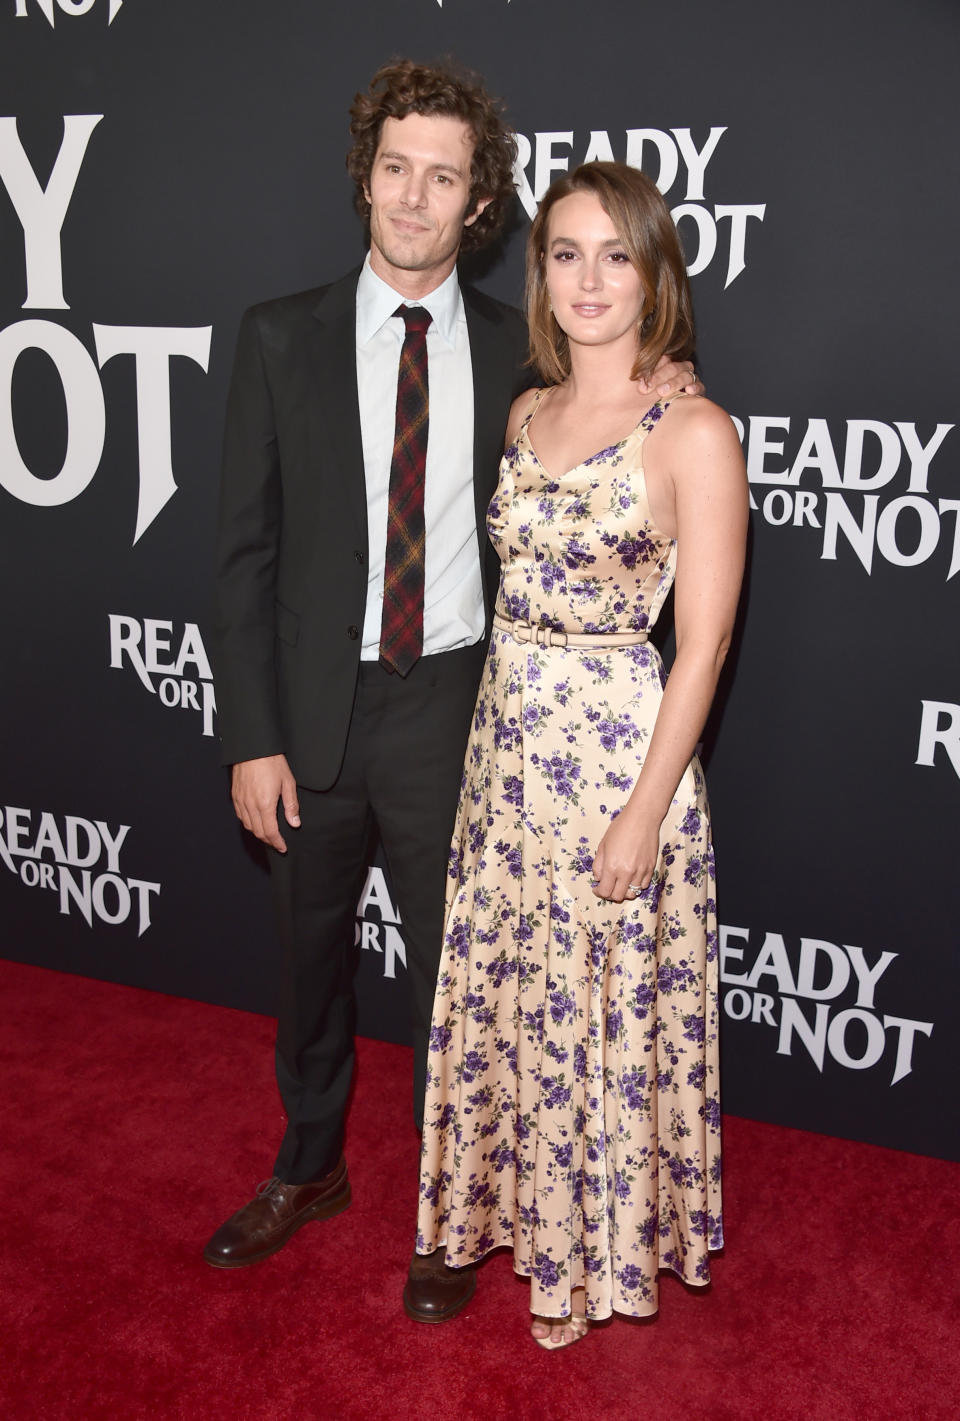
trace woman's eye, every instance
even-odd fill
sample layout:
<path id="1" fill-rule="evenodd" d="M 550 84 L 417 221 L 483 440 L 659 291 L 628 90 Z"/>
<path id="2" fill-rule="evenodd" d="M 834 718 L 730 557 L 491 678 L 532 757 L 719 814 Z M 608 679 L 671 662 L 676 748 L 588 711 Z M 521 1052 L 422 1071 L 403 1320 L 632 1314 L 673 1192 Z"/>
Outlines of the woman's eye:
<path id="1" fill-rule="evenodd" d="M 553 253 L 554 259 L 559 262 L 564 262 L 575 259 L 576 253 L 569 250 L 559 250 Z"/>

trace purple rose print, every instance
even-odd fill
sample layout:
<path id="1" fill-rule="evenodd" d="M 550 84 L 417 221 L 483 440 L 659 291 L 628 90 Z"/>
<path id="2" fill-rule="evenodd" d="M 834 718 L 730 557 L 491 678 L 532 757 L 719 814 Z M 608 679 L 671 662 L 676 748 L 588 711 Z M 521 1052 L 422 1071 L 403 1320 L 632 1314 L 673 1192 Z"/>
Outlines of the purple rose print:
<path id="1" fill-rule="evenodd" d="M 490 1153 L 488 1157 L 489 1161 L 497 1174 L 516 1163 L 516 1157 L 514 1151 L 505 1141 L 501 1141 Z"/>
<path id="2" fill-rule="evenodd" d="M 429 1042 L 429 1051 L 434 1052 L 444 1052 L 452 1039 L 452 1031 L 448 1025 L 435 1024 L 431 1028 Z"/>
<path id="3" fill-rule="evenodd" d="M 596 559 L 595 555 L 591 554 L 587 546 L 580 540 L 575 537 L 570 537 L 566 543 L 563 555 L 563 560 L 567 568 L 571 570 L 576 570 L 594 563 Z"/>
<path id="4" fill-rule="evenodd" d="M 461 920 L 454 920 L 448 929 L 445 939 L 448 950 L 452 950 L 454 956 L 459 960 L 465 960 L 469 954 L 469 932 L 467 924 Z"/>
<path id="5" fill-rule="evenodd" d="M 682 1020 L 684 1029 L 683 1035 L 685 1039 L 697 1044 L 702 1044 L 705 1038 L 705 1023 L 703 1017 L 695 1013 L 691 1013 L 683 1016 Z"/>
<path id="6" fill-rule="evenodd" d="M 498 956 L 486 965 L 485 972 L 490 981 L 491 989 L 498 990 L 516 973 L 517 963 L 512 957 L 508 959 L 506 950 L 501 950 Z"/>
<path id="7" fill-rule="evenodd" d="M 563 988 L 555 985 L 549 992 L 550 1018 L 555 1025 L 560 1025 L 565 1021 L 573 1021 L 575 1013 L 575 1002 L 573 996 Z"/>
<path id="8" fill-rule="evenodd" d="M 550 1290 L 557 1288 L 560 1281 L 560 1273 L 557 1265 L 554 1260 L 544 1253 L 538 1251 L 534 1264 L 533 1275 L 543 1289 Z"/>
<path id="9" fill-rule="evenodd" d="M 634 537 L 627 533 L 619 541 L 616 546 L 616 551 L 624 567 L 631 570 L 637 567 L 637 563 L 649 560 L 654 551 L 654 545 L 649 538 L 641 537 Z"/>
<path id="10" fill-rule="evenodd" d="M 631 1012 L 639 1019 L 643 1019 L 647 1014 L 649 1008 L 656 1000 L 656 991 L 649 983 L 642 982 L 635 989 L 630 1004 Z"/>
<path id="11" fill-rule="evenodd" d="M 583 461 L 583 466 L 588 467 L 611 460 L 615 457 L 621 448 L 621 444 L 626 441 L 622 441 L 605 448 Z"/>
<path id="12" fill-rule="evenodd" d="M 523 800 L 523 782 L 522 777 L 515 775 L 507 775 L 503 782 L 504 790 L 503 799 L 508 803 L 522 808 Z"/>
<path id="13" fill-rule="evenodd" d="M 639 1266 L 634 1264 L 626 1264 L 619 1273 L 619 1282 L 625 1291 L 635 1291 L 644 1283 L 644 1275 Z"/>
<path id="14" fill-rule="evenodd" d="M 553 1109 L 568 1103 L 572 1096 L 572 1087 L 565 1083 L 563 1074 L 558 1077 L 544 1077 L 541 1083 L 541 1104 L 548 1109 Z"/>
<path id="15" fill-rule="evenodd" d="M 630 1069 L 622 1073 L 618 1082 L 622 1100 L 627 1109 L 633 1111 L 641 1111 L 645 1108 L 647 1079 L 645 1068 L 634 1063 Z"/>
<path id="16" fill-rule="evenodd" d="M 466 1052 L 461 1063 L 463 1081 L 469 1083 L 474 1081 L 478 1075 L 489 1069 L 489 1063 L 479 1050 L 474 1049 Z"/>
<path id="17" fill-rule="evenodd" d="M 495 851 L 501 855 L 506 870 L 512 877 L 519 878 L 522 874 L 522 863 L 521 848 L 519 844 L 511 846 L 503 840 L 498 840 L 494 846 Z"/>
<path id="18" fill-rule="evenodd" d="M 523 594 L 514 593 L 504 596 L 504 613 L 508 620 L 519 621 L 528 621 L 530 616 L 530 608 L 529 597 Z"/>

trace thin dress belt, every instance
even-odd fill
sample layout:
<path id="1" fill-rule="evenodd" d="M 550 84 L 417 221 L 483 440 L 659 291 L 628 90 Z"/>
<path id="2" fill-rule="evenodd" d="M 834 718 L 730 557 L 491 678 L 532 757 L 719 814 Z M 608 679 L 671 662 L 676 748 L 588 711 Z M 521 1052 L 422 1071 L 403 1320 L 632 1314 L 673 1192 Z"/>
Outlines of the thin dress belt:
<path id="1" fill-rule="evenodd" d="M 601 649 L 609 647 L 641 644 L 648 640 L 648 633 L 644 631 L 634 631 L 603 633 L 569 633 L 546 626 L 534 625 L 525 620 L 510 620 L 497 613 L 493 619 L 493 630 L 509 633 L 518 644 Z"/>

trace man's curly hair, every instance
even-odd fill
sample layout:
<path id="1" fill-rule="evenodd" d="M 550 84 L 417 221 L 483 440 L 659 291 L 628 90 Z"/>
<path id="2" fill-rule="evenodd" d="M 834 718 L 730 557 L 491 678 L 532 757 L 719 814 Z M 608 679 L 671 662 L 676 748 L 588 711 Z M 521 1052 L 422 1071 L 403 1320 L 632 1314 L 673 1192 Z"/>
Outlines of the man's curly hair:
<path id="1" fill-rule="evenodd" d="M 369 183 L 383 122 L 387 117 L 402 118 L 411 113 L 449 116 L 466 121 L 475 139 L 467 216 L 474 211 L 479 200 L 489 199 L 489 203 L 474 223 L 462 230 L 461 249 L 467 251 L 481 247 L 499 233 L 515 190 L 513 172 L 517 149 L 515 138 L 502 119 L 500 103 L 486 93 L 478 76 L 452 67 L 428 66 L 406 59 L 385 64 L 376 72 L 366 93 L 357 93 L 350 110 L 353 142 L 345 164 L 356 185 L 355 205 L 362 218 L 369 219 L 370 205 L 363 190 Z"/>

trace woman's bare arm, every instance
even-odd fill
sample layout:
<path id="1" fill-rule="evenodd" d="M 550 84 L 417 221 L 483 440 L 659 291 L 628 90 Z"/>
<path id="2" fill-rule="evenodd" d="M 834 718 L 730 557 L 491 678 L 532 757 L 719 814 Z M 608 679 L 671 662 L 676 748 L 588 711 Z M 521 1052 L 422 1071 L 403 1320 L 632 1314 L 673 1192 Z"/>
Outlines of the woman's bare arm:
<path id="1" fill-rule="evenodd" d="M 676 658 L 669 676 L 642 772 L 623 810 L 604 835 L 593 862 L 597 896 L 622 901 L 632 886 L 646 888 L 658 860 L 660 827 L 705 724 L 731 638 L 743 573 L 748 512 L 748 493 L 743 458 L 735 428 L 724 411 L 704 400 L 677 402 L 674 419 L 657 430 L 656 466 L 673 491 L 678 552 L 675 591 Z"/>

